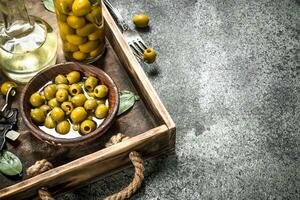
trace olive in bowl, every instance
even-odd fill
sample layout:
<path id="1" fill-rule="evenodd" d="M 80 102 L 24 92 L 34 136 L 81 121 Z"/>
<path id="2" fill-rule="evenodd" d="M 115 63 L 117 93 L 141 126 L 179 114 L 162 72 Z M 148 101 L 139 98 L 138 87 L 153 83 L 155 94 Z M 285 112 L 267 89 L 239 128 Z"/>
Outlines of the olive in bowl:
<path id="1" fill-rule="evenodd" d="M 69 62 L 56 65 L 50 68 L 46 68 L 40 72 L 27 83 L 21 95 L 21 114 L 25 124 L 33 135 L 44 142 L 54 145 L 65 146 L 73 146 L 85 144 L 99 137 L 107 131 L 112 124 L 116 116 L 119 104 L 119 95 L 118 90 L 113 80 L 104 72 L 100 69 L 87 64 Z M 103 85 L 108 88 L 102 91 L 100 99 L 94 95 L 89 95 L 91 92 L 85 88 L 85 82 L 90 77 L 95 77 L 99 82 L 95 85 L 95 81 L 87 82 L 90 87 L 94 89 L 99 85 Z M 39 98 L 34 102 L 37 107 L 33 106 L 29 100 L 31 96 L 36 93 L 42 95 L 42 100 Z M 49 92 L 46 98 L 43 92 L 49 85 L 53 85 L 45 91 Z M 59 71 L 60 78 L 56 78 L 58 74 Z M 78 95 L 81 95 L 75 99 L 72 99 Z M 37 109 L 32 113 L 33 108 Z"/>

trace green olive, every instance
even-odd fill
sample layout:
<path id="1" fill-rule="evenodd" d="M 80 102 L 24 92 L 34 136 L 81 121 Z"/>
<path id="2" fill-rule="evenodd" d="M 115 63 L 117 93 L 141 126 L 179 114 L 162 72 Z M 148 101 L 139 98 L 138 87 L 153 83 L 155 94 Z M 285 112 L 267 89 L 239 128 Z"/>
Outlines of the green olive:
<path id="1" fill-rule="evenodd" d="M 144 28 L 148 26 L 149 21 L 149 17 L 147 15 L 143 14 L 139 14 L 134 16 L 133 21 L 136 27 L 140 28 Z"/>
<path id="2" fill-rule="evenodd" d="M 56 127 L 56 131 L 61 134 L 67 134 L 70 130 L 70 123 L 66 120 L 62 120 L 64 121 L 59 122 Z"/>
<path id="3" fill-rule="evenodd" d="M 17 84 L 16 83 L 11 81 L 6 81 L 8 82 L 4 82 L 1 86 L 1 90 L 0 88 L 2 94 L 5 95 L 7 94 L 8 90 L 12 87 L 17 87 Z"/>
<path id="4" fill-rule="evenodd" d="M 72 127 L 74 131 L 78 131 L 80 127 L 80 125 L 78 124 L 73 124 L 73 127 Z"/>
<path id="5" fill-rule="evenodd" d="M 46 116 L 43 110 L 39 108 L 36 108 L 31 110 L 30 115 L 33 121 L 38 124 L 42 124 L 45 120 Z"/>
<path id="6" fill-rule="evenodd" d="M 56 107 L 59 107 L 60 105 L 60 103 L 56 100 L 58 99 L 54 98 L 50 100 L 49 99 L 48 104 L 50 107 L 52 109 Z"/>
<path id="7" fill-rule="evenodd" d="M 92 120 L 93 119 L 93 115 L 88 115 L 87 119 Z"/>
<path id="8" fill-rule="evenodd" d="M 50 114 L 50 115 L 54 121 L 59 122 L 63 120 L 64 120 L 65 116 L 65 114 L 63 110 L 59 107 L 54 107 L 56 108 L 53 108 Z"/>
<path id="9" fill-rule="evenodd" d="M 68 84 L 68 80 L 67 79 L 64 75 L 60 74 L 56 76 L 55 81 L 56 84 Z"/>
<path id="10" fill-rule="evenodd" d="M 90 76 L 85 80 L 84 85 L 85 89 L 90 92 L 92 92 L 94 89 L 98 84 L 98 79 L 92 76 Z"/>
<path id="11" fill-rule="evenodd" d="M 69 89 L 69 93 L 73 96 L 77 95 L 78 94 L 82 93 L 82 89 L 80 85 L 78 84 L 72 84 Z"/>
<path id="12" fill-rule="evenodd" d="M 68 115 L 72 112 L 73 108 L 73 106 L 72 102 L 64 102 L 61 104 L 61 109 L 62 107 L 63 111 L 65 111 L 66 115 Z"/>
<path id="13" fill-rule="evenodd" d="M 71 84 L 79 82 L 81 77 L 80 73 L 77 71 L 73 71 L 68 74 L 67 75 L 67 79 L 69 82 L 69 84 Z"/>
<path id="14" fill-rule="evenodd" d="M 47 86 L 44 88 L 44 95 L 47 100 L 51 100 L 50 99 L 54 98 L 57 91 L 57 86 L 55 84 L 51 84 Z"/>
<path id="15" fill-rule="evenodd" d="M 104 104 L 99 104 L 96 109 L 95 114 L 95 115 L 98 119 L 102 119 L 106 117 L 108 114 L 108 110 L 109 110 L 107 106 Z"/>
<path id="16" fill-rule="evenodd" d="M 62 89 L 70 90 L 69 89 L 69 85 L 65 84 L 58 84 L 57 86 L 57 90 Z"/>
<path id="17" fill-rule="evenodd" d="M 80 94 L 76 95 L 71 98 L 71 102 L 73 103 L 75 107 L 82 106 L 83 106 L 85 102 L 87 99 L 85 95 L 83 94 Z"/>
<path id="18" fill-rule="evenodd" d="M 90 10 L 92 6 L 89 0 L 74 0 L 73 4 L 72 5 L 72 12 L 73 12 L 75 16 L 83 16 L 89 13 Z"/>
<path id="19" fill-rule="evenodd" d="M 86 119 L 87 115 L 87 113 L 83 107 L 78 107 L 74 109 L 73 110 L 71 113 L 70 117 L 73 123 L 77 124 L 81 122 Z"/>
<path id="20" fill-rule="evenodd" d="M 103 98 L 107 96 L 108 92 L 108 90 L 107 86 L 103 85 L 98 85 L 94 90 L 94 92 L 95 96 L 99 98 Z"/>
<path id="21" fill-rule="evenodd" d="M 88 120 L 83 121 L 80 126 L 80 132 L 85 135 L 85 134 L 89 134 L 90 133 L 96 129 L 96 123 L 93 121 L 88 119 Z"/>
<path id="22" fill-rule="evenodd" d="M 99 104 L 105 104 L 106 100 L 104 99 L 98 99 L 97 102 Z"/>
<path id="23" fill-rule="evenodd" d="M 68 95 L 68 91 L 64 89 L 59 89 L 56 93 L 56 98 L 58 102 L 62 102 L 67 101 L 69 96 Z"/>
<path id="24" fill-rule="evenodd" d="M 55 128 L 56 124 L 56 123 L 52 118 L 51 116 L 47 116 L 44 123 L 44 126 L 50 129 Z"/>
<path id="25" fill-rule="evenodd" d="M 148 48 L 144 51 L 143 56 L 144 60 L 148 63 L 150 64 L 154 62 L 156 58 L 157 55 L 153 48 Z"/>
<path id="26" fill-rule="evenodd" d="M 88 96 L 91 97 L 95 97 L 95 96 L 94 92 L 88 92 Z"/>
<path id="27" fill-rule="evenodd" d="M 92 98 L 87 100 L 86 100 L 84 104 L 84 108 L 85 108 L 87 112 L 94 112 L 96 108 L 98 105 L 97 100 L 96 100 Z"/>
<path id="28" fill-rule="evenodd" d="M 43 105 L 39 107 L 39 108 L 43 110 L 46 115 L 51 109 L 49 105 Z"/>
<path id="29" fill-rule="evenodd" d="M 33 107 L 37 107 L 41 106 L 44 102 L 44 98 L 38 93 L 33 93 L 30 98 L 30 102 Z"/>

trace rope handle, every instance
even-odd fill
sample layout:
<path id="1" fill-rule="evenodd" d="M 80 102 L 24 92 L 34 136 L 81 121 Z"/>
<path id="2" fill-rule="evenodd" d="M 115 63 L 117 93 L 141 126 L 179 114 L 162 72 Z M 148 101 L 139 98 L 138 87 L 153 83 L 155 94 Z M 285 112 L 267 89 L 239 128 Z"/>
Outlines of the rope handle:
<path id="1" fill-rule="evenodd" d="M 130 184 L 126 187 L 124 188 L 120 191 L 109 196 L 104 199 L 106 200 L 120 200 L 129 199 L 141 186 L 142 182 L 144 179 L 144 168 L 143 161 L 141 155 L 137 152 L 136 151 L 132 151 L 129 155 L 129 159 L 130 159 L 135 169 L 134 177 Z M 33 165 L 27 169 L 27 175 L 32 177 L 42 173 L 49 170 L 53 168 L 53 166 L 50 162 L 45 159 L 38 161 Z M 121 133 L 117 133 L 119 134 L 112 136 L 105 146 L 108 147 L 118 143 L 126 140 L 130 138 L 129 137 Z M 43 187 L 38 190 L 38 195 L 41 200 L 55 200 L 47 189 L 46 187 Z"/>

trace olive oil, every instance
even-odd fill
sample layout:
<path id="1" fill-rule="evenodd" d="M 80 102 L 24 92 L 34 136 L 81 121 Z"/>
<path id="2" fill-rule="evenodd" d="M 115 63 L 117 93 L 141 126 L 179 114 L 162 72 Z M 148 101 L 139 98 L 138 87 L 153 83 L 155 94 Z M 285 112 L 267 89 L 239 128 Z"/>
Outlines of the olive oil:
<path id="1" fill-rule="evenodd" d="M 8 44 L 0 49 L 0 65 L 4 73 L 10 78 L 19 82 L 26 82 L 38 72 L 42 69 L 48 66 L 55 64 L 56 60 L 57 45 L 57 36 L 53 29 L 47 24 L 39 22 L 41 23 L 35 23 L 33 32 L 26 36 L 26 41 L 17 44 L 8 49 Z M 41 39 L 41 44 L 34 43 L 31 39 L 34 37 L 45 37 Z M 24 52 L 24 45 L 27 48 Z"/>
<path id="2" fill-rule="evenodd" d="M 19 82 L 26 82 L 40 70 L 55 63 L 56 59 L 57 45 L 57 36 L 49 24 L 40 18 L 33 16 L 29 16 L 25 7 L 24 0 L 13 0 L 15 1 L 0 0 L 0 66 L 5 74 L 12 79 Z"/>

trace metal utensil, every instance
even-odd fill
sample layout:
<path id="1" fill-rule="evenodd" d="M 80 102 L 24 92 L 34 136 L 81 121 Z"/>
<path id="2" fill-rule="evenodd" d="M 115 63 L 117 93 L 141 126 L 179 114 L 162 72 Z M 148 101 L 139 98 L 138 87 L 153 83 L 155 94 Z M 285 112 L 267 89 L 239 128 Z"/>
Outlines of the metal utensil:
<path id="1" fill-rule="evenodd" d="M 5 100 L 5 105 L 1 108 L 0 113 L 0 118 L 4 118 L 2 117 L 9 118 L 12 114 L 12 112 L 10 108 L 11 102 L 10 98 L 15 96 L 16 95 L 16 91 L 15 87 L 10 87 L 7 92 Z"/>
<path id="2" fill-rule="evenodd" d="M 139 60 L 144 62 L 145 63 L 143 56 L 144 51 L 147 49 L 147 46 L 143 40 L 140 36 L 136 31 L 130 29 L 130 28 L 121 15 L 117 9 L 113 7 L 109 1 L 110 0 L 103 0 L 108 9 L 116 21 L 120 28 L 128 44 L 131 48 L 133 53 Z"/>
<path id="3" fill-rule="evenodd" d="M 16 95 L 16 90 L 14 87 L 10 87 L 6 95 L 5 102 L 5 104 L 0 111 L 0 151 L 3 148 L 6 141 L 6 133 L 11 130 L 13 129 L 17 122 L 17 120 L 18 110 L 14 108 L 12 109 L 10 108 L 11 102 L 10 98 Z"/>

